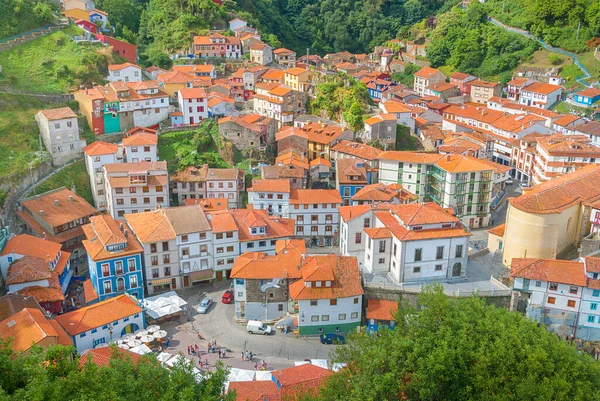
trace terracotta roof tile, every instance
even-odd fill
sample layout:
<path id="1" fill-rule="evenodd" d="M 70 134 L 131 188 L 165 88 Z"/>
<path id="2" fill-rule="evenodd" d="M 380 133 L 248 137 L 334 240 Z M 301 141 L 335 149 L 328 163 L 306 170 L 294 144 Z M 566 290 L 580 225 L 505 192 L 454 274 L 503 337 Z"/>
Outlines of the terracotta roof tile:
<path id="1" fill-rule="evenodd" d="M 61 107 L 63 108 L 50 109 L 42 110 L 38 112 L 43 115 L 46 119 L 50 121 L 71 118 L 77 118 L 77 115 L 68 107 Z"/>
<path id="2" fill-rule="evenodd" d="M 323 385 L 326 379 L 333 374 L 331 371 L 311 364 L 305 364 L 284 369 L 273 372 L 273 380 L 281 386 L 281 400 L 294 400 L 303 399 L 304 394 L 315 394 L 318 388 Z"/>
<path id="3" fill-rule="evenodd" d="M 371 319 L 383 321 L 395 321 L 395 314 L 398 309 L 398 302 L 396 301 L 375 299 L 369 299 L 367 307 L 367 319 Z"/>
<path id="4" fill-rule="evenodd" d="M 90 279 L 86 279 L 83 284 L 83 286 L 85 302 L 89 304 L 90 303 L 96 300 L 98 300 L 98 296 L 96 292 Z"/>
<path id="5" fill-rule="evenodd" d="M 110 154 L 116 154 L 118 150 L 118 146 L 116 144 L 99 141 L 96 141 L 87 146 L 82 149 L 84 153 L 90 156 L 96 156 Z"/>
<path id="6" fill-rule="evenodd" d="M 51 272 L 49 262 L 48 260 L 30 256 L 25 256 L 14 261 L 9 265 L 6 280 L 6 284 L 9 285 L 33 282 L 36 281 L 47 280 L 51 278 Z"/>
<path id="7" fill-rule="evenodd" d="M 566 127 L 581 119 L 581 117 L 569 114 L 567 114 L 557 119 L 552 124 L 557 125 L 562 127 Z"/>
<path id="8" fill-rule="evenodd" d="M 203 208 L 195 205 L 190 206 L 183 206 L 166 208 L 162 209 L 169 220 L 173 229 L 177 235 L 184 235 L 194 233 L 210 231 L 211 227 L 209 223 Z"/>
<path id="9" fill-rule="evenodd" d="M 57 316 L 56 320 L 69 334 L 73 336 L 121 319 L 137 314 L 142 313 L 142 309 L 129 296 L 124 294 L 116 297 Z"/>
<path id="10" fill-rule="evenodd" d="M 289 180 L 285 179 L 253 179 L 252 182 L 252 187 L 248 188 L 248 192 L 273 192 L 290 193 L 290 184 Z"/>
<path id="11" fill-rule="evenodd" d="M 191 99 L 206 98 L 206 93 L 204 89 L 200 88 L 183 88 L 179 90 L 179 93 L 183 99 Z"/>
<path id="12" fill-rule="evenodd" d="M 278 69 L 269 69 L 262 75 L 261 75 L 260 79 L 264 81 L 268 80 L 269 81 L 280 81 L 280 82 L 284 80 L 284 75 L 285 75 L 283 71 Z"/>
<path id="13" fill-rule="evenodd" d="M 106 164 L 102 167 L 109 173 L 126 173 L 132 171 L 156 171 L 167 170 L 167 161 L 158 161 L 156 162 L 143 162 L 121 163 Z"/>
<path id="14" fill-rule="evenodd" d="M 30 214 L 34 215 L 43 220 L 53 227 L 61 226 L 82 218 L 84 218 L 99 213 L 96 209 L 80 196 L 65 188 L 62 188 L 57 190 L 51 191 L 25 199 L 21 203 L 24 208 L 28 209 Z M 43 210 L 43 215 L 40 214 L 39 210 Z"/>
<path id="15" fill-rule="evenodd" d="M 365 228 L 364 231 L 367 235 L 369 237 L 373 239 L 393 238 L 390 230 L 384 227 L 380 227 L 378 228 Z"/>
<path id="16" fill-rule="evenodd" d="M 364 204 L 365 205 L 343 206 L 338 207 L 339 213 L 340 211 L 340 216 L 344 222 L 349 222 L 349 221 L 361 216 L 368 212 L 372 210 L 372 205 Z"/>
<path id="17" fill-rule="evenodd" d="M 286 74 L 294 75 L 297 76 L 302 74 L 306 72 L 308 72 L 308 70 L 301 68 L 296 68 L 298 67 L 294 68 L 287 69 L 283 72 Z"/>
<path id="18" fill-rule="evenodd" d="M 488 233 L 501 237 L 504 237 L 505 230 L 506 224 L 504 223 L 502 224 L 501 224 L 488 230 Z"/>
<path id="19" fill-rule="evenodd" d="M 65 334 L 62 328 L 56 327 L 51 320 L 46 318 L 39 309 L 25 308 L 0 322 L 0 336 L 5 339 L 12 337 L 12 347 L 14 351 L 20 352 L 29 350 L 34 344 L 38 344 L 47 338 L 51 338 L 50 344 L 54 344 L 73 345 L 72 341 Z"/>
<path id="20" fill-rule="evenodd" d="M 560 90 L 563 88 L 561 86 L 545 83 L 535 82 L 528 85 L 521 90 L 524 91 L 543 94 L 548 95 L 558 90 Z"/>
<path id="21" fill-rule="evenodd" d="M 149 243 L 167 241 L 172 240 L 176 238 L 176 234 L 167 216 L 162 209 L 157 209 L 153 211 L 129 214 L 125 214 L 125 218 L 138 239 L 143 243 Z"/>
<path id="22" fill-rule="evenodd" d="M 298 252 L 292 252 L 284 254 L 272 255 L 268 255 L 262 252 L 249 252 L 241 255 L 235 259 L 231 272 L 231 278 L 256 279 L 272 279 L 277 278 L 284 279 L 298 279 L 302 277 L 300 268 L 302 257 L 302 253 Z"/>
<path id="23" fill-rule="evenodd" d="M 584 266 L 584 262 L 545 259 L 527 258 L 513 258 L 511 264 L 511 276 L 534 280 L 581 286 L 585 287 L 587 283 Z"/>
<path id="24" fill-rule="evenodd" d="M 154 134 L 146 133 L 137 133 L 124 138 L 123 139 L 123 146 L 137 146 L 152 145 L 156 146 L 158 143 L 158 135 Z"/>
<path id="25" fill-rule="evenodd" d="M 424 78 L 429 78 L 433 75 L 437 73 L 442 73 L 437 69 L 429 67 L 423 67 L 413 75 Z"/>
<path id="26" fill-rule="evenodd" d="M 284 48 L 278 48 L 273 51 L 274 54 L 293 53 L 295 54 L 295 52 L 291 50 Z"/>
<path id="27" fill-rule="evenodd" d="M 330 150 L 341 153 L 347 154 L 358 157 L 365 160 L 372 161 L 378 158 L 379 155 L 384 152 L 379 149 L 366 144 L 359 143 L 345 140 L 341 140 L 333 146 Z"/>
<path id="28" fill-rule="evenodd" d="M 90 224 L 83 227 L 86 238 L 82 243 L 88 255 L 93 261 L 97 261 L 115 258 L 115 253 L 106 249 L 107 246 L 125 243 L 125 248 L 119 252 L 119 256 L 125 256 L 142 253 L 143 249 L 132 233 L 126 237 L 120 227 L 123 223 L 118 223 L 108 214 L 95 216 L 90 218 Z"/>
<path id="29" fill-rule="evenodd" d="M 350 198 L 354 201 L 387 202 L 392 202 L 395 198 L 403 203 L 406 201 L 414 201 L 418 200 L 418 196 L 410 193 L 397 184 L 386 185 L 382 183 L 373 184 L 367 185 Z"/>
<path id="30" fill-rule="evenodd" d="M 281 401 L 281 400 L 277 386 L 274 382 L 269 380 L 270 381 L 254 381 L 232 382 L 229 385 L 228 392 L 236 391 L 236 401 Z"/>
<path id="31" fill-rule="evenodd" d="M 131 358 L 132 362 L 135 364 L 139 361 L 140 355 L 131 351 L 122 348 L 104 347 L 102 348 L 98 348 L 86 350 L 79 358 L 79 365 L 83 368 L 88 361 L 100 367 L 109 365 L 111 360 L 116 358 L 121 359 Z"/>
<path id="32" fill-rule="evenodd" d="M 108 70 L 111 71 L 119 71 L 124 69 L 128 67 L 134 67 L 140 69 L 142 68 L 134 64 L 127 62 L 126 63 L 120 64 L 109 64 L 108 66 Z"/>
<path id="33" fill-rule="evenodd" d="M 35 237 L 28 234 L 20 234 L 9 239 L 0 255 L 4 256 L 13 253 L 21 255 L 27 255 L 39 258 L 44 260 L 49 254 L 52 259 L 54 259 L 61 249 L 61 245 L 55 242 L 45 240 L 41 238 Z"/>

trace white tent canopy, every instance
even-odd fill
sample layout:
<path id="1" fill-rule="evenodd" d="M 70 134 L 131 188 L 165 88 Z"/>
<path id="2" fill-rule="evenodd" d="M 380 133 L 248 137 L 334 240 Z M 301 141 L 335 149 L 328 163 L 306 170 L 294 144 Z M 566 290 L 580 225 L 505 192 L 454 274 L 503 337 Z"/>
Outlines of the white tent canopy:
<path id="1" fill-rule="evenodd" d="M 152 351 L 149 347 L 144 344 L 138 346 L 131 348 L 130 347 L 130 351 L 142 355 L 150 353 L 152 353 Z"/>
<path id="2" fill-rule="evenodd" d="M 255 380 L 258 381 L 271 381 L 272 379 L 272 373 L 268 371 L 256 371 L 255 374 Z"/>
<path id="3" fill-rule="evenodd" d="M 253 381 L 254 377 L 255 371 L 250 370 L 246 370 L 235 368 L 231 368 L 230 372 L 228 376 L 228 382 Z"/>
<path id="4" fill-rule="evenodd" d="M 183 311 L 181 307 L 187 305 L 186 301 L 178 296 L 175 291 L 171 291 L 156 296 L 145 298 L 143 301 L 145 311 L 151 318 L 156 319 Z"/>

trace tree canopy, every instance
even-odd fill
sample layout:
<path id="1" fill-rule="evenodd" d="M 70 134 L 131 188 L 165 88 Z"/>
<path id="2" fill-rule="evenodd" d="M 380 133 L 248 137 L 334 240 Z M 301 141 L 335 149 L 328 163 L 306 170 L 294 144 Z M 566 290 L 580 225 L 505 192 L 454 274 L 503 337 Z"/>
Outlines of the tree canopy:
<path id="1" fill-rule="evenodd" d="M 177 364 L 170 370 L 163 368 L 153 354 L 141 356 L 136 364 L 129 358 L 124 358 L 114 349 L 110 364 L 98 366 L 88 360 L 81 366 L 78 358 L 73 358 L 73 347 L 52 346 L 46 350 L 36 347 L 26 354 L 21 353 L 15 354 L 9 341 L 0 338 L 0 400 L 5 401 L 46 401 L 93 400 L 98 401 L 131 400 L 146 401 L 169 400 L 205 401 L 232 400 L 231 396 L 223 398 L 221 391 L 227 374 L 225 370 L 219 367 L 215 373 L 207 373 L 206 378 L 199 381 L 193 374 L 191 364 Z"/>
<path id="2" fill-rule="evenodd" d="M 427 287 L 419 298 L 420 308 L 410 307 L 401 301 L 397 316 L 398 326 L 392 330 L 383 330 L 376 336 L 367 334 L 351 337 L 346 345 L 336 350 L 334 362 L 348 362 L 347 367 L 331 377 L 316 399 L 329 401 L 378 400 L 519 400 L 594 400 L 600 398 L 600 366 L 588 355 L 582 354 L 554 335 L 517 313 L 487 305 L 479 298 L 450 299 L 443 295 L 440 287 Z"/>

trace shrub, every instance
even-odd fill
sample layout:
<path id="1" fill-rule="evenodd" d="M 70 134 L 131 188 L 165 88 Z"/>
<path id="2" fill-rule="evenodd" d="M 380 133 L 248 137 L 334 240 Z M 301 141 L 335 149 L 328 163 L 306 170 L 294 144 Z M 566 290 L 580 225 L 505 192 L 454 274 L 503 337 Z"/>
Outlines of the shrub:
<path id="1" fill-rule="evenodd" d="M 548 54 L 547 60 L 553 65 L 557 65 L 561 64 L 564 60 L 564 58 L 554 53 L 553 53 L 549 55 Z"/>

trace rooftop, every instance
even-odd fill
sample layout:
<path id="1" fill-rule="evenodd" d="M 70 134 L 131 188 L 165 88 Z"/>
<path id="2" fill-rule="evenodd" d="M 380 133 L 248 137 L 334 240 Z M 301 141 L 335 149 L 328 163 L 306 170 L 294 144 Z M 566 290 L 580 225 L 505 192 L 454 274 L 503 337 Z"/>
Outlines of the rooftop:
<path id="1" fill-rule="evenodd" d="M 140 146 L 151 145 L 156 146 L 158 143 L 158 135 L 154 134 L 146 133 L 137 133 L 124 138 L 123 139 L 123 146 Z"/>
<path id="2" fill-rule="evenodd" d="M 138 361 L 140 355 L 134 352 L 118 347 L 104 347 L 100 348 L 89 349 L 83 352 L 79 359 L 79 363 L 83 368 L 88 361 L 100 367 L 109 365 L 111 360 L 116 356 L 121 359 L 130 358 L 134 364 Z"/>
<path id="3" fill-rule="evenodd" d="M 345 140 L 341 140 L 333 146 L 330 150 L 337 152 L 351 155 L 365 160 L 372 161 L 378 158 L 378 156 L 383 152 L 379 149 L 369 145 Z"/>
<path id="4" fill-rule="evenodd" d="M 54 260 L 61 249 L 61 245 L 58 243 L 50 241 L 27 234 L 21 234 L 10 238 L 0 255 L 2 256 L 11 254 L 26 255 L 32 256 L 37 258 L 44 259 L 48 257 L 48 254 Z"/>
<path id="5" fill-rule="evenodd" d="M 82 243 L 89 257 L 94 261 L 115 258 L 140 253 L 142 253 L 143 249 L 134 237 L 133 233 L 130 235 L 125 235 L 122 223 L 118 223 L 107 213 L 102 215 L 94 216 L 90 218 L 90 224 L 83 227 L 86 238 Z M 118 251 L 107 250 L 106 247 L 117 244 L 125 244 L 125 248 Z"/>
<path id="6" fill-rule="evenodd" d="M 152 211 L 139 213 L 127 214 L 126 213 L 125 218 L 138 239 L 143 243 L 152 243 L 172 240 L 176 238 L 176 233 L 163 209 L 159 208 Z"/>
<path id="7" fill-rule="evenodd" d="M 511 264 L 511 276 L 533 280 L 558 283 L 586 287 L 587 281 L 583 262 L 545 259 L 527 258 L 513 258 Z"/>
<path id="8" fill-rule="evenodd" d="M 273 192 L 290 193 L 290 183 L 288 179 L 252 179 L 252 187 L 248 188 L 248 192 Z"/>
<path id="9" fill-rule="evenodd" d="M 111 154 L 116 154 L 118 150 L 118 146 L 116 144 L 105 142 L 100 141 L 96 141 L 87 146 L 83 148 L 83 152 L 89 156 L 97 156 Z"/>
<path id="10" fill-rule="evenodd" d="M 398 308 L 398 302 L 396 301 L 375 299 L 372 298 L 368 300 L 367 311 L 367 319 L 372 319 L 384 321 L 395 321 L 395 314 Z"/>
<path id="11" fill-rule="evenodd" d="M 535 82 L 528 85 L 521 90 L 530 92 L 543 94 L 547 95 L 558 90 L 560 90 L 563 88 L 561 86 L 545 83 Z"/>
<path id="12" fill-rule="evenodd" d="M 63 108 L 50 109 L 42 110 L 38 112 L 43 115 L 46 119 L 50 121 L 71 118 L 77 118 L 77 115 L 68 107 L 61 107 Z"/>
<path id="13" fill-rule="evenodd" d="M 289 202 L 290 204 L 337 204 L 341 205 L 343 202 L 339 191 L 335 189 L 295 189 L 291 190 Z"/>
<path id="14" fill-rule="evenodd" d="M 12 347 L 14 351 L 19 352 L 26 351 L 30 349 L 32 345 L 36 345 L 48 338 L 54 339 L 49 344 L 73 345 L 72 341 L 60 326 L 53 320 L 47 319 L 39 309 L 25 308 L 0 322 L 0 336 L 5 339 L 12 337 Z"/>
<path id="15" fill-rule="evenodd" d="M 26 210 L 27 208 L 30 214 L 44 221 L 52 227 L 57 227 L 99 213 L 96 209 L 80 196 L 63 187 L 57 190 L 51 191 L 25 199 L 21 203 Z"/>

